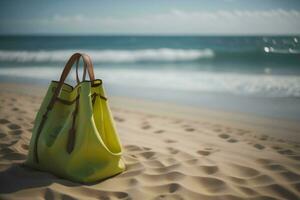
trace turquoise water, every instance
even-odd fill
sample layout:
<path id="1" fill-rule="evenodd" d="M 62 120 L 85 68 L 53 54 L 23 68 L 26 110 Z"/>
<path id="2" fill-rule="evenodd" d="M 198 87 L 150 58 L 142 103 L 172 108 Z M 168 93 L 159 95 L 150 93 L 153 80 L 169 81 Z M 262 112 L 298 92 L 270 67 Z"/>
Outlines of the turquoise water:
<path id="1" fill-rule="evenodd" d="M 47 84 L 51 79 L 58 79 L 63 66 L 70 55 L 78 51 L 87 53 L 92 57 L 95 67 L 96 77 L 104 80 L 110 93 L 114 95 L 128 96 L 202 106 L 206 107 L 278 117 L 300 119 L 300 36 L 278 36 L 274 37 L 264 36 L 240 37 L 218 36 L 213 37 L 175 36 L 43 36 L 0 36 L 0 81 L 22 81 Z"/>
<path id="2" fill-rule="evenodd" d="M 274 73 L 290 73 L 295 70 L 300 75 L 299 65 L 300 59 L 300 37 L 296 36 L 276 37 L 205 37 L 191 37 L 160 36 L 155 37 L 137 36 L 70 36 L 66 37 L 60 36 L 53 36 L 49 37 L 45 36 L 0 36 L 0 63 L 23 64 L 50 64 L 63 62 L 73 51 L 87 51 L 93 56 L 93 60 L 101 67 L 106 66 L 102 64 L 121 64 L 144 63 L 149 64 L 153 63 L 166 64 L 172 63 L 173 67 L 184 68 L 186 67 L 179 64 L 189 63 L 194 69 L 204 69 L 208 65 L 212 71 L 224 71 L 228 70 L 232 71 L 263 72 L 267 66 L 272 68 Z M 138 65 L 139 68 L 144 66 Z"/>

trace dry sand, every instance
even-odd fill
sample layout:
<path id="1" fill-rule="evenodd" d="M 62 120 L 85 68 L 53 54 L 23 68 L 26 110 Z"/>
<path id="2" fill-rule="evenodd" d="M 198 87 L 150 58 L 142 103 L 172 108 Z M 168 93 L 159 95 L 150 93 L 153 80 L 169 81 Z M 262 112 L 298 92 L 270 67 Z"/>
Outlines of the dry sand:
<path id="1" fill-rule="evenodd" d="M 278 120 L 246 116 L 239 114 L 180 107 L 168 104 L 164 104 L 119 98 L 114 98 L 111 104 L 124 150 L 124 159 L 128 168 L 125 172 L 110 179 L 94 184 L 86 185 L 75 183 L 62 179 L 50 174 L 33 170 L 22 165 L 26 158 L 34 117 L 42 100 L 43 90 L 32 86 L 18 86 L 10 84 L 0 84 L 0 199 L 156 199 L 223 199 L 234 200 L 238 199 L 265 200 L 285 199 L 296 200 L 300 198 L 300 144 L 299 140 L 300 124 Z"/>

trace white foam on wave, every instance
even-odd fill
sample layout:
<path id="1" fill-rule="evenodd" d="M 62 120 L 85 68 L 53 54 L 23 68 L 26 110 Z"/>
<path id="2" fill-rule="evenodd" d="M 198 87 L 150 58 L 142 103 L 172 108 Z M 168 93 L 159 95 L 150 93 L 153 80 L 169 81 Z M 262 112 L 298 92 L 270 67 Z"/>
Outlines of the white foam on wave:
<path id="1" fill-rule="evenodd" d="M 119 86 L 136 87 L 141 87 L 147 89 L 161 89 L 177 91 L 206 92 L 215 92 L 228 93 L 242 95 L 273 97 L 300 97 L 300 76 L 288 75 L 258 74 L 245 74 L 196 71 L 170 70 L 136 69 L 120 69 L 96 68 L 95 71 L 96 77 L 103 79 L 105 83 Z M 18 67 L 13 68 L 0 68 L 0 75 L 9 76 L 15 76 L 31 78 L 39 78 L 51 80 L 52 79 L 57 80 L 61 72 L 61 68 L 45 67 L 28 67 L 24 68 Z"/>
<path id="2" fill-rule="evenodd" d="M 133 86 L 140 86 L 150 88 L 154 88 L 170 90 L 177 90 L 197 92 L 215 92 L 228 93 L 242 95 L 269 96 L 267 97 L 300 97 L 300 76 L 279 75 L 257 74 L 222 73 L 198 71 L 173 71 L 175 70 L 166 71 L 134 70 L 101 70 L 98 74 L 103 76 L 106 82 L 125 84 Z"/>
<path id="3" fill-rule="evenodd" d="M 184 61 L 191 61 L 204 58 L 210 58 L 214 57 L 214 52 L 209 49 L 197 50 L 199 49 L 178 49 L 161 48 L 157 49 L 152 49 L 130 50 L 82 50 L 79 52 L 84 52 L 88 54 L 92 57 L 94 62 L 115 63 L 126 63 L 144 61 L 161 61 L 165 62 Z M 64 50 L 42 51 L 14 51 L 0 50 L 0 61 L 30 62 L 59 62 L 64 61 L 70 57 L 75 50 Z"/>
<path id="4" fill-rule="evenodd" d="M 300 54 L 300 51 L 299 50 L 290 48 L 286 49 L 275 49 L 272 47 L 264 47 L 264 52 L 268 53 L 281 54 Z"/>

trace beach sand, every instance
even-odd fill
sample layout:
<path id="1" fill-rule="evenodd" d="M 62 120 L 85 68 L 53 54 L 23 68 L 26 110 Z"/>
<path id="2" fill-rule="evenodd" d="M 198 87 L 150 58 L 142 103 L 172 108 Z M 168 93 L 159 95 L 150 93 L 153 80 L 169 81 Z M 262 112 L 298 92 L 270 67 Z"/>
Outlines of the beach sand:
<path id="1" fill-rule="evenodd" d="M 94 184 L 80 184 L 69 181 L 44 172 L 36 171 L 27 167 L 22 164 L 26 159 L 34 118 L 44 95 L 45 89 L 24 84 L 22 85 L 1 83 L 0 88 L 0 199 L 157 199 L 219 199 L 232 200 L 241 199 L 262 200 L 285 199 L 296 200 L 300 198 L 300 125 L 295 122 L 287 122 L 282 120 L 261 118 L 234 113 L 197 108 L 178 106 L 170 104 L 115 97 L 110 99 L 112 110 L 123 146 L 124 152 L 124 158 L 127 168 L 125 172 L 107 180 Z"/>

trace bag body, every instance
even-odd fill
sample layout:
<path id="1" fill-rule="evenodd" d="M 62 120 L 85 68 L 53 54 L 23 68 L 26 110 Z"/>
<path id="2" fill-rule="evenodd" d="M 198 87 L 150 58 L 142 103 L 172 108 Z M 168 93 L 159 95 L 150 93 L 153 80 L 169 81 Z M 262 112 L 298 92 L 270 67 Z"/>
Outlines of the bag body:
<path id="1" fill-rule="evenodd" d="M 52 81 L 50 85 L 36 117 L 29 149 L 28 157 L 26 164 L 34 168 L 44 171 L 48 171 L 54 174 L 74 181 L 87 183 L 102 180 L 117 174 L 125 170 L 125 165 L 121 157 L 122 153 L 121 145 L 103 87 L 101 79 L 94 80 L 92 63 L 87 55 L 77 53 L 71 57 L 66 66 L 59 81 Z M 63 83 L 66 77 L 74 63 L 77 62 L 77 70 L 79 60 L 82 56 L 85 65 L 84 74 L 88 70 L 91 80 L 79 82 L 74 88 L 70 85 Z"/>

